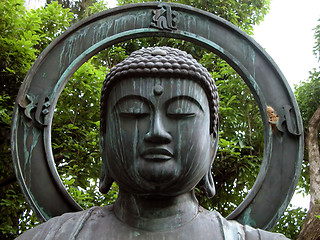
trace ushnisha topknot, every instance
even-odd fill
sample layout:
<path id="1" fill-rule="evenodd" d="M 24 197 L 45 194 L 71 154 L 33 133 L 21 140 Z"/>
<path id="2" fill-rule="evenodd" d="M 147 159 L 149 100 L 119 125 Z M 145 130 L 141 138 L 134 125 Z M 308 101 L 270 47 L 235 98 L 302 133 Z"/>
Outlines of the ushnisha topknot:
<path id="1" fill-rule="evenodd" d="M 184 51 L 168 47 L 152 47 L 148 48 L 143 48 L 134 52 L 128 57 L 110 70 L 103 84 L 101 95 L 101 116 L 100 129 L 104 134 L 106 131 L 106 103 L 110 92 L 113 86 L 120 80 L 136 77 L 156 77 L 188 79 L 193 80 L 199 83 L 205 91 L 208 98 L 210 113 L 210 133 L 216 132 L 218 121 L 218 115 L 219 103 L 218 94 L 215 82 L 209 72 L 189 54 Z"/>

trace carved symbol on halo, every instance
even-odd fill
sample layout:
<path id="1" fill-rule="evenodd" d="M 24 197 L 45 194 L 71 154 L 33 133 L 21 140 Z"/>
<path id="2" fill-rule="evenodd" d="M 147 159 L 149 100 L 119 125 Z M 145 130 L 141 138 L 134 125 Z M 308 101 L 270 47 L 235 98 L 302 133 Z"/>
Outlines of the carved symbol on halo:
<path id="1" fill-rule="evenodd" d="M 300 136 L 302 131 L 299 129 L 299 125 L 297 124 L 296 123 L 292 107 L 288 105 L 283 105 L 285 106 L 282 106 L 281 112 L 279 115 L 279 119 L 277 122 L 277 127 L 279 131 L 284 132 L 285 132 L 283 125 L 286 125 L 286 127 L 289 133 L 295 136 Z"/>
<path id="2" fill-rule="evenodd" d="M 36 100 L 36 98 L 32 97 L 31 96 L 27 94 L 26 97 L 27 101 L 29 102 L 27 106 L 22 105 L 24 104 L 19 104 L 21 107 L 25 109 L 24 112 L 25 116 L 29 119 L 36 123 L 36 125 L 44 126 L 48 125 L 47 124 L 45 120 L 45 116 L 49 113 L 50 101 L 48 96 L 44 95 L 40 96 L 40 98 Z"/>
<path id="3" fill-rule="evenodd" d="M 158 6 L 159 9 L 153 10 L 153 14 L 152 21 L 150 25 L 152 27 L 156 27 L 154 28 L 169 30 L 171 31 L 178 28 L 176 28 L 177 21 L 177 17 L 178 13 L 176 11 L 172 11 L 171 6 L 168 5 L 164 3 L 160 3 Z"/>

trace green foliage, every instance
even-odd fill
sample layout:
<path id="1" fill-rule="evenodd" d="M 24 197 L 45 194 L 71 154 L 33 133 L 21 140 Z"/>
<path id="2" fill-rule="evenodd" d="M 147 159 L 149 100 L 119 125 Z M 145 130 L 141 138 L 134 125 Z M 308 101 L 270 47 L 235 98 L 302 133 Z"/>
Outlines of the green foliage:
<path id="1" fill-rule="evenodd" d="M 24 197 L 20 191 L 17 181 L 14 185 L 9 188 L 6 192 L 6 197 L 1 199 L 0 204 L 1 212 L 0 235 L 1 239 L 5 238 L 9 239 L 13 239 L 17 234 L 28 229 L 30 229 L 38 224 L 36 217 L 32 213 L 28 205 L 25 201 Z M 14 205 L 17 208 L 13 208 Z"/>
<path id="2" fill-rule="evenodd" d="M 104 1 L 90 0 L 46 0 L 47 6 L 59 3 L 62 7 L 63 8 L 70 12 L 75 17 L 72 20 L 73 23 L 77 22 L 93 14 L 107 9 L 107 5 Z"/>
<path id="3" fill-rule="evenodd" d="M 295 94 L 300 110 L 305 130 L 305 132 L 307 131 L 308 123 L 313 114 L 316 110 L 320 104 L 320 69 L 313 69 L 310 74 L 309 78 L 305 81 L 299 83 L 301 84 L 295 86 Z M 309 164 L 308 155 L 305 151 L 302 170 L 300 180 L 298 184 L 300 188 L 305 194 L 309 194 L 310 187 L 309 168 Z M 320 144 L 320 133 L 318 137 Z"/>
<path id="4" fill-rule="evenodd" d="M 11 97 L 5 94 L 4 95 L 0 95 L 0 120 L 5 126 L 9 127 L 11 123 L 12 108 L 7 108 L 6 105 L 6 100 L 7 102 L 10 98 Z"/>
<path id="5" fill-rule="evenodd" d="M 300 82 L 299 85 L 295 85 L 295 95 L 299 106 L 303 121 L 305 127 L 306 126 L 307 126 L 309 120 L 312 116 L 315 111 L 320 104 L 320 69 L 313 69 L 310 73 L 308 80 Z"/>
<path id="6" fill-rule="evenodd" d="M 70 80 L 67 86 L 61 95 L 59 103 L 56 108 L 56 112 L 53 124 L 52 143 L 54 155 L 58 168 L 58 170 L 63 179 L 68 179 L 65 184 L 79 186 L 87 191 L 96 190 L 100 173 L 99 130 L 99 121 L 100 117 L 99 113 L 100 93 L 102 85 L 106 72 L 104 67 L 97 68 L 93 66 L 91 60 L 83 64 Z M 101 205 L 96 201 L 92 204 Z M 81 198 L 84 196 L 77 196 Z"/>
<path id="7" fill-rule="evenodd" d="M 37 33 L 41 22 L 39 17 L 30 13 L 26 14 L 25 11 L 22 0 L 15 1 L 13 0 L 9 0 L 0 5 L 0 33 L 1 31 L 0 40 L 0 79 L 1 95 L 5 94 L 4 89 L 10 98 L 16 93 L 17 85 L 21 85 L 19 84 L 35 59 L 38 51 L 31 46 L 38 44 L 40 39 L 39 35 Z"/>
<path id="8" fill-rule="evenodd" d="M 314 30 L 315 31 L 314 36 L 315 40 L 316 40 L 314 48 L 314 54 L 318 59 L 320 62 L 320 18 L 318 21 L 318 24 Z"/>
<path id="9" fill-rule="evenodd" d="M 40 9 L 27 11 L 24 6 L 24 0 L 8 0 L 1 2 L 0 7 L 0 90 L 0 156 L 1 160 L 0 171 L 0 194 L 1 198 L 0 203 L 0 239 L 13 239 L 17 234 L 30 228 L 36 224 L 37 220 L 31 213 L 16 181 L 15 180 L 10 151 L 10 132 L 11 118 L 14 101 L 21 83 L 27 72 L 36 58 L 40 53 L 53 39 L 59 35 L 69 26 L 69 22 L 73 15 L 56 3 Z"/>
<path id="10" fill-rule="evenodd" d="M 107 4 L 103 1 L 97 1 L 99 2 L 95 2 L 87 8 L 89 9 L 88 14 L 89 16 L 93 14 L 97 13 L 101 11 L 106 10 L 108 9 Z"/>
<path id="11" fill-rule="evenodd" d="M 9 0 L 0 5 L 0 11 L 1 15 L 0 24 L 0 30 L 1 34 L 0 39 L 0 50 L 1 48 L 0 59 L 1 93 L 4 94 L 4 90 L 13 100 L 22 81 L 27 72 L 38 55 L 53 39 L 59 35 L 69 26 L 69 22 L 73 15 L 68 12 L 69 11 L 62 8 L 56 2 L 46 8 L 42 8 L 35 10 L 26 11 L 23 5 L 25 1 L 19 0 L 17 1 Z"/>
<path id="12" fill-rule="evenodd" d="M 50 4 L 45 7 L 38 8 L 37 10 L 31 10 L 30 12 L 37 16 L 41 19 L 40 26 L 38 34 L 40 34 L 41 40 L 36 48 L 39 50 L 39 53 L 43 51 L 45 47 L 49 45 L 54 39 L 62 33 L 70 26 L 70 22 L 74 19 L 73 13 L 69 12 L 69 9 L 65 9 L 60 5 L 56 2 L 52 2 L 52 4 Z"/>
<path id="13" fill-rule="evenodd" d="M 307 213 L 307 209 L 305 208 L 297 207 L 299 208 L 293 208 L 291 204 L 290 204 L 288 208 L 282 216 L 279 221 L 276 225 L 273 230 L 273 232 L 277 232 L 284 233 L 288 239 L 297 239 L 302 227 L 304 219 Z"/>

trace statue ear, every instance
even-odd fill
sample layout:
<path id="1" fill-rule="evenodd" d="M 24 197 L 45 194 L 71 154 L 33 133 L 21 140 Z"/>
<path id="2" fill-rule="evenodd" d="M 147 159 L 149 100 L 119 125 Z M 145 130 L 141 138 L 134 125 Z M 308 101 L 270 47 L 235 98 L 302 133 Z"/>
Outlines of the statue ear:
<path id="1" fill-rule="evenodd" d="M 101 167 L 101 171 L 99 187 L 100 192 L 104 194 L 108 193 L 108 190 L 109 192 L 111 186 L 114 181 L 110 176 L 110 174 L 103 160 Z"/>
<path id="2" fill-rule="evenodd" d="M 205 194 L 208 198 L 212 198 L 215 194 L 216 192 L 214 183 L 213 178 L 211 172 L 211 166 L 209 170 L 206 174 L 201 180 L 198 185 L 198 186 Z"/>
<path id="3" fill-rule="evenodd" d="M 101 170 L 99 188 L 100 192 L 104 194 L 108 193 L 112 184 L 114 181 L 111 177 L 108 169 L 106 163 L 106 158 L 104 150 L 104 138 L 103 133 L 100 132 L 100 136 L 99 141 L 100 149 L 102 160 Z"/>
<path id="4" fill-rule="evenodd" d="M 207 172 L 198 184 L 197 187 L 201 189 L 205 194 L 208 198 L 212 198 L 215 194 L 216 193 L 215 186 L 211 171 L 212 165 L 216 156 L 218 145 L 219 138 L 218 135 L 218 130 L 217 128 L 217 132 L 212 133 L 210 139 L 211 137 L 211 163 L 209 168 Z"/>

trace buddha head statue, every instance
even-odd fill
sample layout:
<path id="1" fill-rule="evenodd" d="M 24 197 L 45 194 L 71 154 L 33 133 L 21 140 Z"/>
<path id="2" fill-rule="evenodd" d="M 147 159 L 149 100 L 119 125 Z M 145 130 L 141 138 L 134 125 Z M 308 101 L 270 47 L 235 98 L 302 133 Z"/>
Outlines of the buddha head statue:
<path id="1" fill-rule="evenodd" d="M 107 193 L 114 180 L 119 186 L 120 190 L 143 196 L 173 196 L 192 191 L 196 186 L 202 189 L 209 198 L 215 195 L 215 189 L 211 173 L 211 166 L 216 154 L 218 142 L 218 92 L 214 81 L 208 71 L 190 55 L 183 51 L 167 47 L 154 47 L 150 48 L 144 48 L 134 52 L 130 56 L 110 70 L 103 84 L 101 98 L 100 146 L 102 157 L 102 166 L 100 188 L 101 193 Z"/>

